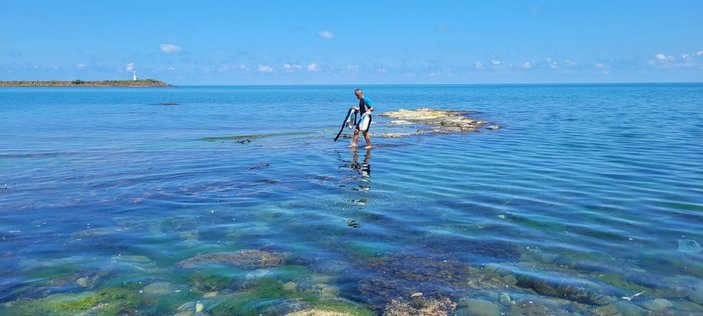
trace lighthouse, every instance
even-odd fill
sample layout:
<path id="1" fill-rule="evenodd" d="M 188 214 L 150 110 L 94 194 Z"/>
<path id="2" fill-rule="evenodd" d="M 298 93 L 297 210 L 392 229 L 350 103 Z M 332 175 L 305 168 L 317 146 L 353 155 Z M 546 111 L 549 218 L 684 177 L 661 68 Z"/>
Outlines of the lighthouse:
<path id="1" fill-rule="evenodd" d="M 136 81 L 137 80 L 136 71 L 133 71 L 133 79 L 131 80 Z"/>

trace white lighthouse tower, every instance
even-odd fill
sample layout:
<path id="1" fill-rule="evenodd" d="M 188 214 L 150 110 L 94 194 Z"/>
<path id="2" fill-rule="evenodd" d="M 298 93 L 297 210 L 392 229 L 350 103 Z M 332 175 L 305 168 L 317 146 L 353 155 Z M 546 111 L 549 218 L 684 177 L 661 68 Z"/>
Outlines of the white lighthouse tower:
<path id="1" fill-rule="evenodd" d="M 136 81 L 137 80 L 136 71 L 133 71 L 133 79 L 131 80 Z"/>

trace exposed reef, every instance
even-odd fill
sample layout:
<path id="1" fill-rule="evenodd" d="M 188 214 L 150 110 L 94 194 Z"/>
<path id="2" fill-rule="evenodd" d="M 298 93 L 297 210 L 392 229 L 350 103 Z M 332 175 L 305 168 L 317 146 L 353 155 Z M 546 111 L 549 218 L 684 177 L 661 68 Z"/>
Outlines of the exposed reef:
<path id="1" fill-rule="evenodd" d="M 401 109 L 394 112 L 388 112 L 379 114 L 380 117 L 389 118 L 388 127 L 396 129 L 404 127 L 416 129 L 413 131 L 389 132 L 382 133 L 375 135 L 380 137 L 395 138 L 426 134 L 448 134 L 453 133 L 476 132 L 483 128 L 489 122 L 472 118 L 467 115 L 476 111 L 460 111 L 420 108 L 421 109 L 409 110 Z M 497 125 L 491 125 L 485 128 L 491 130 L 496 130 L 501 127 Z"/>

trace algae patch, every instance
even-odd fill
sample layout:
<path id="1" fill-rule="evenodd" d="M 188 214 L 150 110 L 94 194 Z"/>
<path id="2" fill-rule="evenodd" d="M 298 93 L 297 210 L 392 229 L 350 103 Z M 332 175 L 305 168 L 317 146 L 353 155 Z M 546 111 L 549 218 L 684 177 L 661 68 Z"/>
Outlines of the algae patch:
<path id="1" fill-rule="evenodd" d="M 176 265 L 182 268 L 194 268 L 201 265 L 219 264 L 224 265 L 230 265 L 246 269 L 253 269 L 277 266 L 282 264 L 288 255 L 284 253 L 270 252 L 250 249 L 252 250 L 243 250 L 232 252 L 224 252 L 205 254 L 181 261 Z"/>
<path id="2" fill-rule="evenodd" d="M 212 137 L 207 137 L 200 139 L 209 142 L 223 141 L 250 142 L 253 140 L 275 137 L 295 135 L 303 135 L 312 134 L 312 132 L 290 132 L 286 133 L 271 133 L 263 134 L 241 135 L 222 136 Z"/>
<path id="3" fill-rule="evenodd" d="M 79 294 L 55 294 L 39 299 L 13 302 L 5 305 L 8 315 L 74 315 L 83 312 L 102 315 L 114 315 L 133 312 L 138 308 L 148 305 L 135 291 L 129 289 L 117 288 L 108 288 L 93 292 L 86 292 Z"/>

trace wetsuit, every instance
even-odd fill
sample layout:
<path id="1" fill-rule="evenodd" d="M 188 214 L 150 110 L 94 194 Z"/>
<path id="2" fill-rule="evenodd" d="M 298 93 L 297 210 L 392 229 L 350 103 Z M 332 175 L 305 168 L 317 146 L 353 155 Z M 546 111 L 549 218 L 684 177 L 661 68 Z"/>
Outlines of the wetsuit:
<path id="1" fill-rule="evenodd" d="M 359 124 L 361 124 L 361 118 L 364 113 L 368 111 L 368 109 L 372 107 L 371 101 L 368 98 L 364 97 L 359 100 L 359 119 L 357 123 L 356 124 L 356 129 L 358 130 L 360 129 Z"/>
<path id="2" fill-rule="evenodd" d="M 372 107 L 372 103 L 371 102 L 368 98 L 364 97 L 359 100 L 359 115 L 360 115 L 364 114 L 367 110 L 367 109 Z"/>

